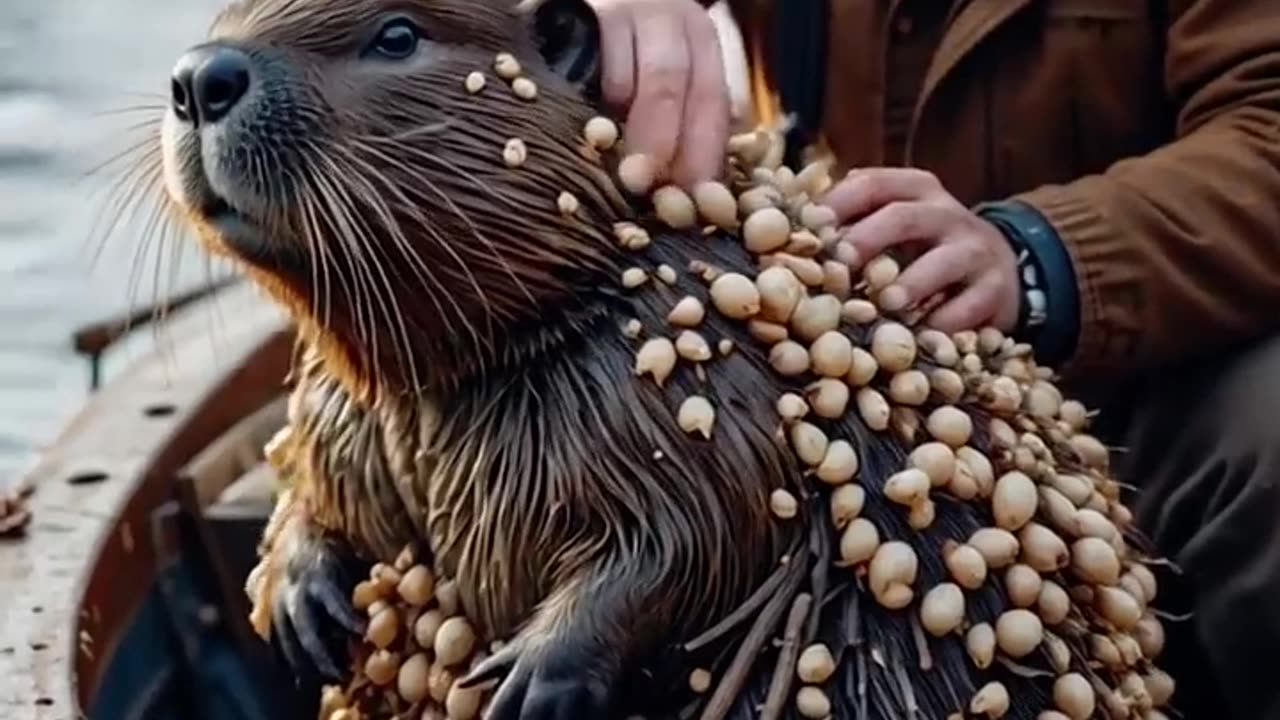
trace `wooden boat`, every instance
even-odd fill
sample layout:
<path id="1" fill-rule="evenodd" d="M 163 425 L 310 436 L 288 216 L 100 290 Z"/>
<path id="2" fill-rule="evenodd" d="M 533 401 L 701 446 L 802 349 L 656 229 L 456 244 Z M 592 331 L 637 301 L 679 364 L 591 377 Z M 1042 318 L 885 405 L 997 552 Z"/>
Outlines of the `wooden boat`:
<path id="1" fill-rule="evenodd" d="M 262 445 L 284 422 L 284 386 L 292 343 L 292 330 L 277 309 L 241 283 L 192 296 L 165 322 L 157 350 L 139 360 L 95 393 L 21 482 L 31 492 L 25 503 L 32 516 L 22 535 L 0 540 L 0 717 L 13 720 L 142 719 L 261 720 L 316 716 L 270 660 L 268 649 L 248 627 L 243 582 L 253 562 L 257 537 L 269 511 L 271 478 L 262 461 Z M 118 321 L 79 332 L 78 349 L 95 359 L 122 332 Z"/>
<path id="2" fill-rule="evenodd" d="M 69 720 L 274 720 L 290 717 L 315 718 L 314 698 L 297 695 L 248 625 L 243 583 L 254 561 L 256 542 L 271 505 L 263 490 L 272 480 L 262 458 L 264 444 L 284 422 L 284 387 L 293 341 L 291 329 L 276 307 L 239 282 L 171 298 L 160 346 L 100 389 L 100 357 L 124 335 L 151 320 L 150 308 L 77 331 L 73 345 L 88 358 L 94 395 L 18 485 L 32 492 L 26 503 L 33 518 L 20 537 L 0 539 L 0 719 Z M 751 111 L 751 89 L 743 39 L 723 3 L 712 9 L 729 65 L 734 114 L 739 119 Z"/>

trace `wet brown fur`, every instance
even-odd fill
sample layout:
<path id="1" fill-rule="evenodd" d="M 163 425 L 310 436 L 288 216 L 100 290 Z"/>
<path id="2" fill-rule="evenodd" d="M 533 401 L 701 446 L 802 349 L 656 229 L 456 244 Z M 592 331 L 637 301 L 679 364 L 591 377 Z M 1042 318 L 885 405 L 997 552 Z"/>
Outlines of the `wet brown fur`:
<path id="1" fill-rule="evenodd" d="M 733 645 L 728 639 L 691 658 L 664 655 L 736 610 L 783 561 L 826 568 L 835 534 L 825 508 L 778 435 L 774 398 L 796 388 L 771 370 L 764 350 L 736 323 L 710 312 L 700 331 L 712 347 L 729 338 L 736 349 L 699 370 L 684 362 L 662 387 L 632 373 L 638 341 L 625 338 L 620 326 L 637 317 L 648 335 L 669 334 L 665 314 L 685 294 L 707 301 L 706 284 L 687 269 L 692 259 L 754 275 L 754 264 L 734 237 L 664 232 L 610 180 L 616 156 L 601 157 L 583 143 L 581 127 L 595 111 L 538 60 L 525 19 L 502 0 L 250 0 L 231 7 L 214 25 L 213 38 L 269 50 L 288 67 L 293 118 L 276 155 L 263 151 L 240 177 L 261 203 L 254 214 L 280 252 L 247 251 L 228 242 L 196 207 L 183 206 L 211 251 L 231 255 L 298 320 L 301 344 L 285 467 L 292 486 L 266 536 L 265 610 L 287 585 L 299 534 L 323 532 L 347 540 L 367 561 L 389 560 L 409 541 L 425 542 L 442 571 L 457 579 L 466 612 L 490 638 L 519 634 L 526 661 L 617 684 L 672 657 L 721 669 Z M 877 608 L 852 575 L 829 578 L 818 570 L 811 580 L 817 602 L 802 639 L 830 641 L 841 664 L 833 693 L 838 716 L 898 716 L 913 707 L 930 718 L 964 706 L 977 684 L 957 638 L 924 641 L 910 618 Z M 920 553 L 920 588 L 944 578 L 940 547 L 985 524 L 965 504 L 939 496 L 937 523 L 918 533 L 882 497 L 882 480 L 902 465 L 905 449 L 898 439 L 871 432 L 853 415 L 821 426 L 860 447 L 868 508 L 883 536 L 907 539 Z M 353 59 L 383 10 L 411 12 L 432 34 L 440 55 L 418 69 L 366 68 Z M 676 407 L 693 392 L 708 397 L 718 412 L 712 439 L 692 437 L 675 426 Z M 492 70 L 493 55 L 514 51 L 541 91 L 536 102 L 518 100 Z M 619 249 L 611 224 L 633 218 L 650 227 L 656 241 L 641 254 Z M 620 289 L 619 275 L 633 264 L 652 271 L 665 262 L 679 273 L 672 288 L 653 279 L 635 292 Z M 800 521 L 781 524 L 768 515 L 768 495 L 785 487 L 803 500 Z M 733 717 L 752 717 L 773 673 L 771 666 L 753 674 Z M 993 620 L 1001 604 L 997 588 L 990 586 L 969 595 L 969 618 Z M 518 170 L 503 165 L 501 147 L 512 136 L 528 143 L 530 159 Z M 1044 691 L 997 667 L 990 672 L 1031 699 Z M 579 214 L 566 219 L 555 204 L 562 189 L 583 201 Z M 475 97 L 463 90 L 463 78 L 474 69 L 484 72 L 489 84 Z M 943 673 L 925 681 L 925 662 Z"/>
<path id="2" fill-rule="evenodd" d="M 746 268 L 747 257 L 732 239 L 660 238 L 646 257 L 619 249 L 611 223 L 635 215 L 609 176 L 615 157 L 602 158 L 582 141 L 581 128 L 594 111 L 556 76 L 541 68 L 519 17 L 497 3 L 401 2 L 440 43 L 467 43 L 440 52 L 448 57 L 411 74 L 383 74 L 356 85 L 309 52 L 339 57 L 355 53 L 386 3 L 270 0 L 233 6 L 214 24 L 213 38 L 253 47 L 280 43 L 307 74 L 296 104 L 320 118 L 298 146 L 312 151 L 283 166 L 315 184 L 306 190 L 325 202 L 350 200 L 350 218 L 308 224 L 276 200 L 257 176 L 244 178 L 265 194 L 263 219 L 279 241 L 297 243 L 320 268 L 244 256 L 193 210 L 188 213 L 212 251 L 230 254 L 298 319 L 305 351 L 297 376 L 289 475 L 295 488 L 283 512 L 308 520 L 279 524 L 293 533 L 312 525 L 346 538 L 369 560 L 392 557 L 407 541 L 425 540 L 445 572 L 457 578 L 466 612 L 491 636 L 508 637 L 528 621 L 533 644 L 593 642 L 602 647 L 578 648 L 613 676 L 665 645 L 688 638 L 733 610 L 770 572 L 785 548 L 767 512 L 769 491 L 785 485 L 798 493 L 799 472 L 773 434 L 771 394 L 759 390 L 769 372 L 765 358 L 735 326 L 713 319 L 704 329 L 710 342 L 729 336 L 745 349 L 715 363 L 705 381 L 683 368 L 661 388 L 632 374 L 635 346 L 619 329 L 631 316 L 660 333 L 668 307 L 684 293 L 706 298 L 705 285 L 684 270 L 696 255 Z M 692 440 L 675 427 L 674 410 L 693 391 L 709 396 L 722 412 L 712 441 Z M 516 99 L 490 67 L 499 50 L 513 50 L 542 90 L 536 103 Z M 623 293 L 617 279 L 632 262 L 653 270 L 664 255 L 682 271 L 678 285 Z M 358 288 L 357 251 L 391 275 L 384 294 L 375 282 Z M 518 170 L 504 166 L 500 150 L 513 136 L 527 143 L 530 159 Z M 560 190 L 571 190 L 583 203 L 576 218 L 562 217 L 555 202 Z M 461 80 L 474 69 L 485 72 L 489 84 L 477 97 L 467 94 Z M 342 244 L 356 234 L 371 242 L 358 250 Z"/>

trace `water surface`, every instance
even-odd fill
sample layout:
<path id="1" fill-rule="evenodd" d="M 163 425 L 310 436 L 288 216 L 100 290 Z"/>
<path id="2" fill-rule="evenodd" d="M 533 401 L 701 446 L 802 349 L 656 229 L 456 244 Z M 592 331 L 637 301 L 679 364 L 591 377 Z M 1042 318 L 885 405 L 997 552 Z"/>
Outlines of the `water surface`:
<path id="1" fill-rule="evenodd" d="M 126 126 L 147 117 L 136 113 L 107 113 L 131 106 L 161 103 L 168 86 L 168 70 L 182 49 L 199 40 L 222 0 L 0 0 L 0 485 L 24 468 L 42 445 L 50 441 L 88 394 L 88 368 L 71 350 L 70 335 L 77 326 L 130 308 L 129 277 L 143 228 L 140 222 L 115 233 L 94 264 L 95 220 L 113 176 L 105 173 L 85 177 L 87 172 L 124 144 Z M 160 277 L 161 289 L 189 286 L 206 278 L 204 259 L 189 253 L 172 274 L 167 268 Z M 107 373 L 153 346 L 153 334 L 143 330 L 128 346 L 108 356 Z M 152 300 L 153 253 L 133 298 L 134 305 Z"/>

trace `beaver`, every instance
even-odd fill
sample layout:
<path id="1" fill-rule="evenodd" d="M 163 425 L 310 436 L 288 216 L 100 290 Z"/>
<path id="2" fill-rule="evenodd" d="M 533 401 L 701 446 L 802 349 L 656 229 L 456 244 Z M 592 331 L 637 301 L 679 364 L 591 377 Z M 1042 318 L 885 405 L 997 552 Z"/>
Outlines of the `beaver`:
<path id="1" fill-rule="evenodd" d="M 1154 595 L 1103 457 L 1023 348 L 991 331 L 955 338 L 914 332 L 853 295 L 875 289 L 820 261 L 829 225 L 761 245 L 734 214 L 718 224 L 692 218 L 693 200 L 671 186 L 649 196 L 644 159 L 628 158 L 599 107 L 598 34 L 593 11 L 581 0 L 239 0 L 217 16 L 207 40 L 178 59 L 160 135 L 166 195 L 210 252 L 230 258 L 298 323 L 298 348 L 288 430 L 270 450 L 287 481 L 263 536 L 261 563 L 250 579 L 255 625 L 301 677 L 345 678 L 350 640 L 365 629 L 350 600 L 359 573 L 413 545 L 455 586 L 461 610 L 484 639 L 505 641 L 458 686 L 498 681 L 487 716 L 528 720 L 703 713 L 705 717 L 877 717 L 906 714 L 1034 717 L 1044 709 L 1087 718 L 1097 703 L 1115 717 L 1155 712 L 1151 678 L 1164 680 L 1141 653 L 1098 665 L 1098 641 L 1129 647 Z M 814 217 L 815 204 L 787 205 L 796 179 L 767 154 L 736 166 L 736 188 L 773 183 L 759 208 Z M 689 700 L 688 668 L 717 667 L 722 681 L 710 698 Z M 793 674 L 800 647 L 829 649 L 829 669 Z"/>

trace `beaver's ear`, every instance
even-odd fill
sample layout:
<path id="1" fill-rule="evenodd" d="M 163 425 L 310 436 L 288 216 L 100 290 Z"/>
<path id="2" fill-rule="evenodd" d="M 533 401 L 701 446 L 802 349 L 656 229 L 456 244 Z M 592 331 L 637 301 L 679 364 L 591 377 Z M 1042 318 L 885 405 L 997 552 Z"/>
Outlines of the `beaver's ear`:
<path id="1" fill-rule="evenodd" d="M 540 50 L 550 68 L 572 83 L 582 86 L 585 92 L 593 97 L 598 97 L 600 76 L 600 41 L 597 15 L 585 0 L 525 0 L 525 6 L 532 6 L 533 24 Z"/>

